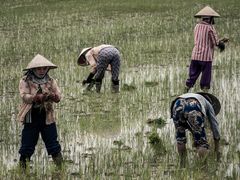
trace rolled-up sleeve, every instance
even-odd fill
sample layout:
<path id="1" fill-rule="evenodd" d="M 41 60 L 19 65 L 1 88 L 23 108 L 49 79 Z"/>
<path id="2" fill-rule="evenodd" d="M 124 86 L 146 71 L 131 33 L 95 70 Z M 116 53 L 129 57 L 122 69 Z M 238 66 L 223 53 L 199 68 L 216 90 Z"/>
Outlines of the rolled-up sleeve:
<path id="1" fill-rule="evenodd" d="M 207 112 L 206 112 L 207 114 L 211 129 L 213 134 L 213 138 L 216 140 L 219 140 L 220 138 L 219 126 L 216 118 L 214 110 L 212 106 L 208 101 L 207 104 Z"/>
<path id="2" fill-rule="evenodd" d="M 19 85 L 19 90 L 21 99 L 22 97 L 23 102 L 28 103 L 26 104 L 31 104 L 33 101 L 33 97 L 35 97 L 31 94 L 30 93 L 30 88 L 28 84 L 25 80 L 21 79 Z"/>

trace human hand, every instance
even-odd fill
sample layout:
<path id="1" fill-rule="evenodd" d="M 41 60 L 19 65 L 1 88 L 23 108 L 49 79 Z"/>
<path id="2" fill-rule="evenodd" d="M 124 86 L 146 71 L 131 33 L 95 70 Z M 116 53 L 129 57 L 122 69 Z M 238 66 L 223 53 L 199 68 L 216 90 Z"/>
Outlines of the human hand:
<path id="1" fill-rule="evenodd" d="M 88 83 L 88 81 L 84 79 L 82 82 L 82 84 L 83 86 Z"/>
<path id="2" fill-rule="evenodd" d="M 216 153 L 216 158 L 217 162 L 220 162 L 221 158 L 221 153 L 222 152 L 218 151 Z"/>
<path id="3" fill-rule="evenodd" d="M 220 50 L 220 52 L 223 52 L 225 49 L 225 43 L 223 41 L 219 41 L 218 45 L 217 45 Z"/>
<path id="4" fill-rule="evenodd" d="M 216 154 L 216 157 L 217 161 L 220 161 L 221 155 L 220 151 L 219 138 L 217 141 L 215 138 L 214 143 L 214 150 Z"/>
<path id="5" fill-rule="evenodd" d="M 225 42 L 223 43 L 229 42 L 229 38 L 225 38 L 225 37 L 221 39 L 218 41 Z"/>
<path id="6" fill-rule="evenodd" d="M 45 94 L 40 93 L 36 94 L 33 98 L 33 102 L 40 103 L 38 104 L 42 103 L 47 100 L 47 95 Z"/>
<path id="7" fill-rule="evenodd" d="M 85 78 L 82 82 L 83 87 L 85 84 L 91 84 L 93 80 L 93 78 L 95 74 L 96 73 L 91 72 L 88 76 L 86 80 Z"/>
<path id="8" fill-rule="evenodd" d="M 52 93 L 49 95 L 48 94 L 48 99 L 53 101 L 57 103 L 58 101 L 59 103 L 60 99 L 56 94 Z"/>

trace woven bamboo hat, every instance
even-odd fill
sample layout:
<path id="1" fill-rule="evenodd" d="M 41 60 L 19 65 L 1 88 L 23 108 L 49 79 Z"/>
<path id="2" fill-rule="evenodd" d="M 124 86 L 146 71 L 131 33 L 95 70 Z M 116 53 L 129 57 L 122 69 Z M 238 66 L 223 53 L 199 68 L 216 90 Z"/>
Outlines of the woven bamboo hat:
<path id="1" fill-rule="evenodd" d="M 216 116 L 220 111 L 221 107 L 221 106 L 220 102 L 217 97 L 212 94 L 203 92 L 198 92 L 195 94 L 199 94 L 201 95 L 206 99 L 209 101 L 212 106 L 214 110 Z"/>
<path id="2" fill-rule="evenodd" d="M 51 69 L 57 68 L 57 66 L 51 62 L 41 55 L 39 54 L 37 54 L 31 61 L 23 71 L 27 71 L 27 70 L 39 67 L 49 67 Z"/>
<path id="3" fill-rule="evenodd" d="M 198 12 L 194 17 L 198 18 L 201 17 L 220 17 L 220 15 L 209 6 L 207 6 L 205 7 Z"/>
<path id="4" fill-rule="evenodd" d="M 83 48 L 78 57 L 77 61 L 78 65 L 82 66 L 86 66 L 89 65 L 89 64 L 86 59 L 85 56 L 87 52 L 91 49 L 93 48 L 91 47 L 87 47 L 89 48 Z"/>

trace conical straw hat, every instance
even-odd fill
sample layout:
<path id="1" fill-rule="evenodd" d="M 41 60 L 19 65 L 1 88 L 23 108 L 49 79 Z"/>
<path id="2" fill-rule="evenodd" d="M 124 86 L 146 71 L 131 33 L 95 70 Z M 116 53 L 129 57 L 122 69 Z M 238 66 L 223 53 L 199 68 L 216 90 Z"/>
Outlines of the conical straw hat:
<path id="1" fill-rule="evenodd" d="M 91 47 L 87 47 L 89 48 L 83 48 L 78 57 L 77 61 L 78 65 L 83 66 L 87 66 L 88 64 L 88 63 L 84 57 L 87 52 L 91 49 L 93 48 Z"/>
<path id="2" fill-rule="evenodd" d="M 211 17 L 220 17 L 220 15 L 210 7 L 208 6 L 205 7 L 197 13 L 194 17 L 206 17 L 204 16 Z"/>
<path id="3" fill-rule="evenodd" d="M 212 106 L 214 110 L 216 116 L 220 111 L 221 109 L 221 104 L 217 97 L 212 94 L 203 92 L 198 92 L 195 94 L 199 94 L 205 98 Z M 175 103 L 178 98 L 177 98 L 173 100 L 170 107 L 171 109 L 170 108 L 171 114 L 171 118 L 173 118 L 173 108 Z"/>
<path id="4" fill-rule="evenodd" d="M 221 107 L 221 104 L 217 97 L 212 94 L 203 92 L 198 92 L 195 94 L 199 94 L 201 95 L 206 99 L 209 101 L 212 106 L 214 110 L 216 116 L 220 111 Z"/>
<path id="5" fill-rule="evenodd" d="M 31 61 L 24 70 L 24 71 L 35 68 L 40 67 L 49 67 L 51 69 L 57 68 L 57 66 L 56 65 L 52 63 L 44 57 L 42 55 L 38 54 L 31 60 Z"/>

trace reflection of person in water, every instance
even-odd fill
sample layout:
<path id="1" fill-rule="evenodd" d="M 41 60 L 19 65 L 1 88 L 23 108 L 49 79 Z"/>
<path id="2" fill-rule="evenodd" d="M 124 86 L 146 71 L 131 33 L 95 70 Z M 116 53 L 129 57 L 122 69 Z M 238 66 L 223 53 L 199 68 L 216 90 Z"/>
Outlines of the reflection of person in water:
<path id="1" fill-rule="evenodd" d="M 96 86 L 96 92 L 99 93 L 101 89 L 102 83 L 103 77 L 104 79 L 104 74 L 107 69 L 111 71 L 112 75 L 112 92 L 114 93 L 118 93 L 119 91 L 119 81 L 120 61 L 120 54 L 118 50 L 118 49 L 111 45 L 107 45 L 103 44 L 102 45 L 95 47 L 91 48 L 84 48 L 81 52 L 78 58 L 78 64 L 81 66 L 91 65 L 91 71 L 89 75 L 86 80 L 83 80 L 83 85 L 88 83 L 88 87 L 87 90 L 91 90 L 91 87 L 92 89 L 94 82 Z"/>
<path id="2" fill-rule="evenodd" d="M 226 38 L 224 38 L 220 40 L 218 39 L 216 31 L 213 25 L 214 25 L 214 17 L 219 17 L 220 15 L 211 8 L 207 6 L 204 8 L 195 15 L 195 17 L 200 18 L 201 18 L 201 21 L 195 26 L 194 31 L 194 47 L 192 53 L 191 59 L 191 63 L 189 69 L 189 76 L 186 82 L 185 92 L 187 92 L 194 86 L 196 81 L 201 73 L 202 73 L 200 82 L 200 86 L 203 91 L 207 92 L 210 88 L 212 68 L 212 64 L 214 53 L 214 47 L 217 46 L 222 52 L 225 48 L 225 44 L 223 44 L 229 40 Z"/>
<path id="3" fill-rule="evenodd" d="M 48 154 L 52 156 L 54 163 L 60 168 L 62 165 L 62 160 L 61 147 L 57 139 L 57 131 L 55 121 L 54 111 L 53 107 L 53 103 L 58 103 L 61 98 L 60 90 L 55 80 L 48 75 L 48 70 L 58 67 L 52 63 L 42 56 L 38 54 L 33 59 L 24 70 L 27 71 L 24 77 L 20 81 L 19 87 L 20 95 L 23 101 L 20 111 L 18 115 L 18 120 L 24 124 L 22 132 L 21 147 L 19 151 L 20 155 L 20 164 L 21 168 L 26 169 L 27 162 L 33 154 L 39 137 L 39 133 L 41 133 L 41 136 L 45 144 Z"/>
<path id="4" fill-rule="evenodd" d="M 194 141 L 194 145 L 197 149 L 198 155 L 201 157 L 206 157 L 209 147 L 206 135 L 205 128 L 205 119 L 208 119 L 213 136 L 214 141 L 215 145 L 215 152 L 217 153 L 217 157 L 219 160 L 219 144 L 220 136 L 218 124 L 216 117 L 220 110 L 221 106 L 219 101 L 213 94 L 206 93 L 200 92 L 202 93 L 190 93 L 184 94 L 178 97 L 172 102 L 171 107 L 171 117 L 174 123 L 176 132 L 177 148 L 181 160 L 181 164 L 184 165 L 186 156 L 186 141 L 187 143 L 186 134 L 187 128 L 192 134 Z"/>

